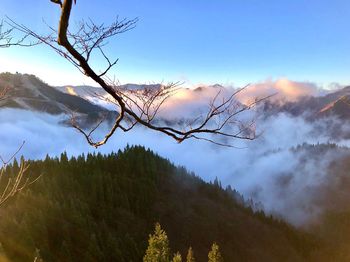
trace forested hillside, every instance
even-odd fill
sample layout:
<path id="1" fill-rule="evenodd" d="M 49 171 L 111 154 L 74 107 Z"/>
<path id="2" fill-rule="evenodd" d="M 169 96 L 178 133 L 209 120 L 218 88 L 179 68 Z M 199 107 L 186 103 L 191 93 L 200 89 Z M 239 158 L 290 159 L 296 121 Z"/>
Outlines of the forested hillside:
<path id="1" fill-rule="evenodd" d="M 319 243 L 308 235 L 293 228 L 285 223 L 266 216 L 261 212 L 254 212 L 251 208 L 243 206 L 238 199 L 238 193 L 231 189 L 222 189 L 219 182 L 209 184 L 189 173 L 183 168 L 176 167 L 168 161 L 141 147 L 128 147 L 123 151 L 105 156 L 98 154 L 68 159 L 65 153 L 59 159 L 47 157 L 44 161 L 32 161 L 26 175 L 33 176 L 43 175 L 40 179 L 10 202 L 1 210 L 0 229 L 0 240 L 4 255 L 11 261 L 31 261 L 39 253 L 44 261 L 90 261 L 141 261 L 146 251 L 148 236 L 153 231 L 155 223 L 159 222 L 168 234 L 171 251 L 179 251 L 184 256 L 191 245 L 197 261 L 207 261 L 208 252 L 213 242 L 218 242 L 224 261 L 304 261 L 319 248 Z M 15 174 L 19 164 L 15 163 L 7 168 L 5 178 Z M 2 187 L 7 183 L 3 180 Z"/>

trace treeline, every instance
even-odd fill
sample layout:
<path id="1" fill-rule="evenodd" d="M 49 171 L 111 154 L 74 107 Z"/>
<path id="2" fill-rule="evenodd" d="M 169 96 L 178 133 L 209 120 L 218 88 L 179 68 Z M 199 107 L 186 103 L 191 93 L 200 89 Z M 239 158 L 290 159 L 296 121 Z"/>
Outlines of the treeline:
<path id="1" fill-rule="evenodd" d="M 30 166 L 26 174 L 31 178 L 42 175 L 38 181 L 20 194 L 0 210 L 0 239 L 2 254 L 12 261 L 33 261 L 33 257 L 40 257 L 45 261 L 142 261 L 147 249 L 147 239 L 157 221 L 163 226 L 171 240 L 170 248 L 185 256 L 190 245 L 196 255 L 196 261 L 206 261 L 213 242 L 219 244 L 222 257 L 227 261 L 304 261 L 318 248 L 318 243 L 310 235 L 301 232 L 281 221 L 265 215 L 263 211 L 255 212 L 251 206 L 242 205 L 245 201 L 231 188 L 223 189 L 218 180 L 213 183 L 207 183 L 180 167 L 176 167 L 167 160 L 142 147 L 136 146 L 109 155 L 91 154 L 68 158 L 65 153 L 58 158 L 47 157 L 40 161 L 29 161 Z M 5 170 L 5 178 L 9 179 L 17 173 L 18 166 L 16 162 Z M 5 186 L 6 180 L 0 186 Z"/>

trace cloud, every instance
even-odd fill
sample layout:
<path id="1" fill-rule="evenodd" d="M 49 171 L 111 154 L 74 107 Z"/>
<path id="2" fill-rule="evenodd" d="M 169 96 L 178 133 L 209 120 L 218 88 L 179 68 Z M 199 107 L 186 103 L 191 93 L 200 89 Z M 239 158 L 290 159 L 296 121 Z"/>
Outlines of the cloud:
<path id="1" fill-rule="evenodd" d="M 187 115 L 194 115 L 199 116 L 200 114 L 207 113 L 210 102 L 217 96 L 216 102 L 218 103 L 224 99 L 229 97 L 238 90 L 237 87 L 216 85 L 205 85 L 203 84 L 199 86 L 193 86 L 190 88 L 182 87 L 168 99 L 164 103 L 159 111 L 159 117 L 170 119 L 177 118 L 182 118 Z M 282 104 L 289 102 L 296 102 L 301 98 L 307 96 L 316 96 L 328 93 L 315 84 L 310 82 L 302 82 L 292 81 L 285 78 L 275 80 L 267 80 L 259 83 L 255 83 L 250 85 L 235 96 L 237 103 L 249 104 L 258 99 L 273 95 L 269 100 L 275 103 Z M 89 87 L 85 87 L 87 91 L 83 92 L 81 88 L 77 87 L 75 90 L 78 95 L 83 97 L 94 103 L 104 107 L 110 110 L 117 110 L 115 105 L 97 97 L 92 95 L 89 91 Z M 67 92 L 72 93 L 74 90 L 70 86 Z M 106 93 L 102 93 L 103 97 L 107 98 L 109 97 Z"/>
<path id="2" fill-rule="evenodd" d="M 245 91 L 240 93 L 237 97 L 241 102 L 246 103 L 253 100 L 258 97 L 260 98 L 265 97 L 270 95 L 274 95 L 270 100 L 281 103 L 288 102 L 295 102 L 300 98 L 306 96 L 316 96 L 320 93 L 321 89 L 315 84 L 310 82 L 298 82 L 289 80 L 285 78 L 282 78 L 275 81 L 269 80 L 262 82 L 253 84 L 248 87 Z"/>
<path id="3" fill-rule="evenodd" d="M 316 125 L 309 123 L 300 117 L 296 118 L 283 114 L 279 114 L 267 119 L 258 119 L 258 127 L 264 134 L 258 139 L 252 142 L 237 140 L 236 145 L 245 149 L 232 149 L 220 147 L 205 142 L 189 140 L 179 144 L 167 136 L 139 127 L 128 133 L 116 133 L 108 144 L 98 149 L 102 154 L 124 148 L 128 144 L 143 145 L 151 149 L 175 163 L 186 167 L 207 181 L 211 181 L 218 177 L 224 185 L 231 185 L 245 195 L 257 201 L 261 201 L 265 207 L 266 211 L 279 215 L 298 225 L 314 220 L 322 210 L 322 206 L 317 206 L 315 197 L 324 186 L 327 166 L 330 162 L 340 156 L 333 154 L 325 154 L 322 162 L 311 156 L 301 153 L 295 154 L 289 148 L 306 142 L 311 144 L 320 143 L 326 143 L 331 140 L 326 128 L 319 128 L 330 123 L 321 121 Z M 20 110 L 8 109 L 0 109 L 0 151 L 2 156 L 6 158 L 12 155 L 24 139 L 26 143 L 21 152 L 26 158 L 37 159 L 45 158 L 46 154 L 55 156 L 65 151 L 70 155 L 76 155 L 96 151 L 93 147 L 88 146 L 82 135 L 71 128 L 59 124 L 66 116 L 56 116 Z M 103 127 L 96 135 L 102 137 L 107 127 Z"/>
<path id="4" fill-rule="evenodd" d="M 269 100 L 277 103 L 294 102 L 305 96 L 315 96 L 324 94 L 324 91 L 315 84 L 310 82 L 299 82 L 293 81 L 283 78 L 274 81 L 270 80 L 250 85 L 235 96 L 237 101 L 244 104 L 249 104 L 257 99 L 273 95 Z M 190 88 L 183 88 L 181 89 L 165 103 L 162 111 L 163 115 L 172 117 L 175 116 L 182 116 L 194 111 L 197 112 L 202 112 L 209 107 L 208 106 L 215 96 L 219 95 L 217 101 L 222 101 L 223 98 L 228 98 L 238 89 L 234 87 L 225 87 L 218 85 L 211 86 L 205 85 L 199 85 L 201 86 Z"/>

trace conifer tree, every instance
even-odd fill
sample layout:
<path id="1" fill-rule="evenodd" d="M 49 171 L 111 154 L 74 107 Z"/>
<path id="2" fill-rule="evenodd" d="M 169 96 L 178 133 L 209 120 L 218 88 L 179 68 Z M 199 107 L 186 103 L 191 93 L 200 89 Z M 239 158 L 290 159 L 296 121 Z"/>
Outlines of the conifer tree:
<path id="1" fill-rule="evenodd" d="M 174 255 L 172 262 L 182 262 L 182 258 L 180 253 L 178 252 L 175 254 Z"/>
<path id="2" fill-rule="evenodd" d="M 195 262 L 194 254 L 191 246 L 188 250 L 187 256 L 186 258 L 186 262 Z"/>
<path id="3" fill-rule="evenodd" d="M 170 251 L 168 238 L 165 231 L 161 229 L 160 223 L 156 223 L 155 228 L 154 234 L 153 235 L 149 235 L 148 246 L 146 253 L 143 259 L 144 262 L 168 262 L 170 261 L 169 256 Z"/>
<path id="4" fill-rule="evenodd" d="M 208 255 L 208 262 L 223 262 L 223 259 L 219 250 L 219 246 L 214 242 L 212 246 L 211 250 Z"/>

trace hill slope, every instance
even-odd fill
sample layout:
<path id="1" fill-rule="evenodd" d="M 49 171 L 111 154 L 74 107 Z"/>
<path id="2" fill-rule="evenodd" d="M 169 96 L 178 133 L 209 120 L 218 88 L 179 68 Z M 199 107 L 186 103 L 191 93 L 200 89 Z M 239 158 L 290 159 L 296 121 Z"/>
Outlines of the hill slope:
<path id="1" fill-rule="evenodd" d="M 9 93 L 8 97 L 0 102 L 0 107 L 17 108 L 26 110 L 46 113 L 55 115 L 62 114 L 66 114 L 68 119 L 73 112 L 82 126 L 88 126 L 102 118 L 106 118 L 107 121 L 111 121 L 116 117 L 116 112 L 108 110 L 100 106 L 94 104 L 80 97 L 58 91 L 57 89 L 46 84 L 36 77 L 32 75 L 20 74 L 0 73 L 0 91 L 4 88 L 9 88 Z"/>
<path id="2" fill-rule="evenodd" d="M 6 255 L 13 261 L 32 261 L 36 250 L 40 248 L 40 253 L 44 261 L 74 261 L 78 258 L 82 261 L 141 261 L 147 246 L 148 234 L 153 231 L 154 223 L 159 221 L 168 234 L 172 251 L 178 250 L 184 255 L 190 245 L 193 247 L 197 261 L 206 261 L 210 245 L 215 241 L 219 244 L 225 261 L 305 261 L 316 246 L 311 238 L 282 222 L 266 216 L 261 212 L 255 213 L 249 208 L 244 207 L 236 201 L 237 193 L 231 189 L 223 190 L 219 183 L 209 184 L 190 174 L 183 168 L 177 168 L 168 161 L 141 147 L 128 147 L 124 151 L 106 156 L 92 155 L 70 159 L 64 154 L 58 159 L 47 158 L 43 161 L 32 161 L 28 175 L 44 174 L 42 178 L 20 195 L 1 212 L 0 227 L 0 241 Z M 18 168 L 15 162 L 14 167 L 8 167 L 6 172 L 11 176 Z"/>
<path id="3" fill-rule="evenodd" d="M 18 74 L 2 73 L 0 76 L 0 87 L 10 87 L 10 96 L 0 104 L 3 107 L 9 107 L 40 111 L 52 114 L 58 114 L 74 112 L 86 114 L 101 112 L 107 111 L 102 108 L 87 101 L 77 96 L 73 96 L 59 91 L 43 82 L 39 79 L 32 75 L 24 75 Z"/>
<path id="4" fill-rule="evenodd" d="M 342 119 L 350 120 L 350 107 L 348 102 L 350 98 L 350 87 L 345 87 L 345 88 L 332 92 L 322 96 L 308 96 L 300 98 L 297 102 L 287 102 L 282 104 L 274 103 L 270 101 L 265 102 L 263 107 L 265 112 L 269 114 L 275 114 L 279 112 L 285 112 L 289 113 L 294 116 L 300 116 L 304 115 L 308 117 L 309 120 L 315 120 L 321 117 L 336 116 Z"/>

